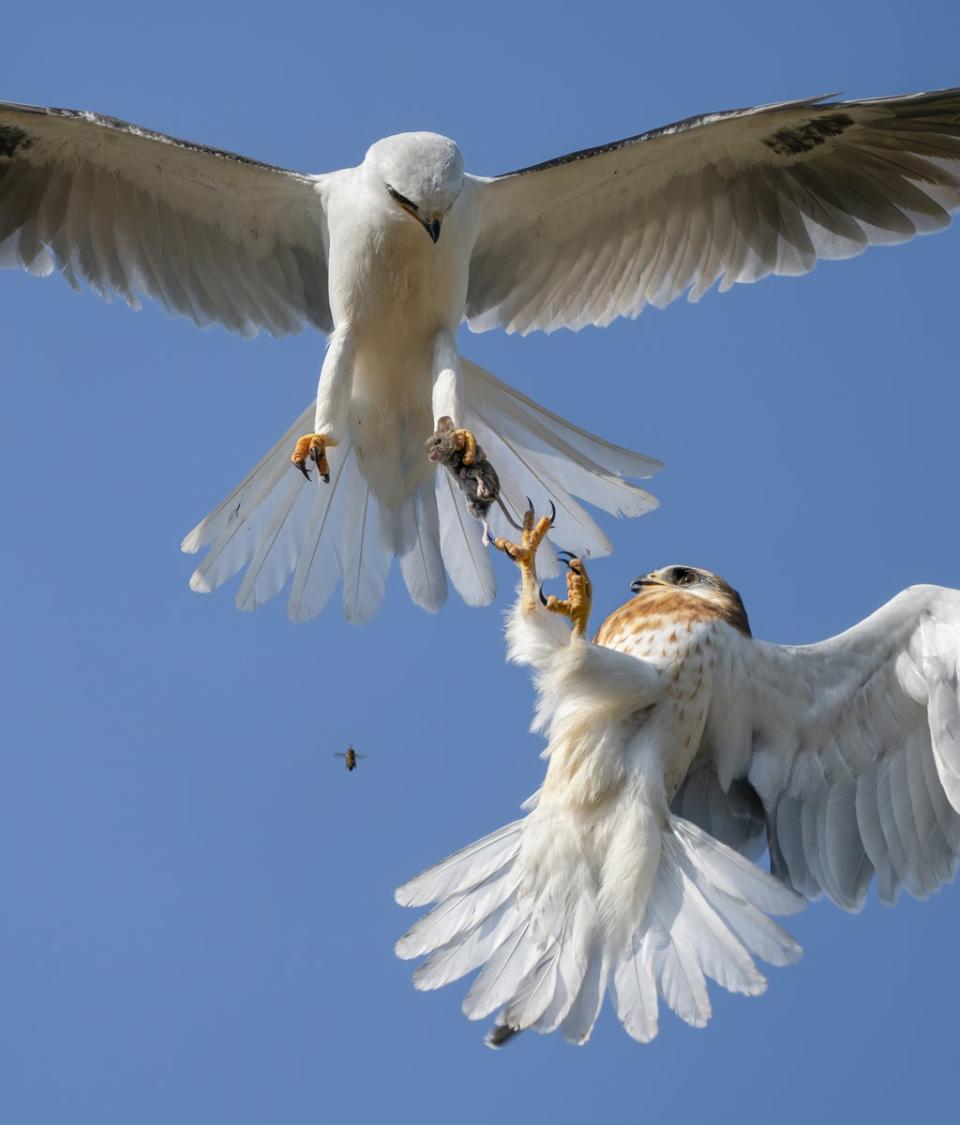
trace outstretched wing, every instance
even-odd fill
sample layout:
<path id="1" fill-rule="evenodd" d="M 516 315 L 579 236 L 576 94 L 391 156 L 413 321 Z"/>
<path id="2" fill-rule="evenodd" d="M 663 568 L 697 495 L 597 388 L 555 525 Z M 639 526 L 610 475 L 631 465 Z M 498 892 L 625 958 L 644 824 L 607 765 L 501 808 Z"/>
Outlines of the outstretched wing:
<path id="1" fill-rule="evenodd" d="M 824 893 L 844 909 L 859 910 L 875 873 L 880 899 L 893 903 L 902 887 L 921 899 L 954 877 L 960 851 L 960 591 L 924 585 L 904 591 L 864 621 L 835 638 L 810 646 L 784 647 L 753 641 L 725 628 L 716 663 L 714 689 L 697 772 L 712 775 L 714 791 L 697 820 L 707 829 L 737 813 L 750 819 L 742 788 L 746 782 L 760 799 L 756 814 L 765 820 L 773 871 L 809 899 Z M 716 793 L 730 793 L 730 807 L 724 808 Z"/>
<path id="2" fill-rule="evenodd" d="M 812 269 L 817 259 L 853 257 L 871 244 L 899 242 L 949 225 L 948 211 L 960 206 L 960 89 L 866 101 L 826 102 L 818 98 L 700 116 L 624 140 L 575 153 L 491 180 L 477 180 L 481 205 L 480 227 L 471 262 L 466 315 L 477 332 L 497 326 L 519 333 L 606 324 L 620 316 L 636 317 L 648 303 L 662 308 L 686 291 L 694 302 L 719 279 L 722 292 L 735 282 L 752 282 L 771 274 L 802 274 Z"/>
<path id="3" fill-rule="evenodd" d="M 331 331 L 319 177 L 304 176 L 227 152 L 186 142 L 118 120 L 86 112 L 0 103 L 0 266 L 22 266 L 40 277 L 59 269 L 74 288 L 81 277 L 104 298 L 115 292 L 138 309 L 138 291 L 161 300 L 168 311 L 181 312 L 202 327 L 214 321 L 249 336 L 263 328 L 278 336 L 298 331 L 306 323 Z"/>

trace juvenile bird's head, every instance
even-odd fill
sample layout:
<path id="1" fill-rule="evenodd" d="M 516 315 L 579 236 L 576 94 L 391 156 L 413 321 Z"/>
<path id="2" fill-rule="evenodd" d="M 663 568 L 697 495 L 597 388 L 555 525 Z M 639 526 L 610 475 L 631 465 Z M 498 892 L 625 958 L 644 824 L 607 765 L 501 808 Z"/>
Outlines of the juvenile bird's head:
<path id="1" fill-rule="evenodd" d="M 750 628 L 745 608 L 738 592 L 721 577 L 707 570 L 689 566 L 671 565 L 651 572 L 635 579 L 629 588 L 637 595 L 660 592 L 703 599 L 719 610 L 722 617 L 745 634 L 750 635 Z"/>
<path id="2" fill-rule="evenodd" d="M 457 145 L 448 138 L 430 132 L 418 132 L 394 135 L 378 141 L 368 149 L 363 166 L 373 178 L 375 190 L 383 190 L 395 206 L 422 225 L 434 243 L 438 240 L 443 222 L 461 192 L 464 179 L 463 159 Z"/>

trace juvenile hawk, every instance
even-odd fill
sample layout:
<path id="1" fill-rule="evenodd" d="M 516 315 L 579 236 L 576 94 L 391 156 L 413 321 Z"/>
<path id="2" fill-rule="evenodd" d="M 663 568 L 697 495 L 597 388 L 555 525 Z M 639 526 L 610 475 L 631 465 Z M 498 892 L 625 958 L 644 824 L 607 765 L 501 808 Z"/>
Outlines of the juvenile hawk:
<path id="1" fill-rule="evenodd" d="M 583 562 L 571 559 L 566 600 L 538 599 L 534 554 L 550 523 L 528 517 L 520 546 L 497 541 L 522 567 L 522 587 L 507 627 L 509 659 L 532 666 L 539 694 L 535 725 L 546 733 L 548 767 L 542 788 L 527 804 L 530 813 L 430 868 L 396 892 L 401 905 L 437 904 L 396 945 L 401 958 L 429 955 L 413 975 L 417 988 L 433 989 L 481 968 L 463 1003 L 468 1018 L 497 1017 L 487 1041 L 496 1046 L 518 1030 L 561 1031 L 575 1044 L 587 1041 L 607 990 L 627 1033 L 644 1043 L 658 1034 L 658 997 L 688 1023 L 702 1027 L 711 1015 L 705 976 L 733 992 L 757 995 L 766 987 L 753 957 L 781 966 L 798 958 L 801 949 L 768 915 L 789 914 L 823 893 L 844 909 L 859 910 L 875 875 L 881 900 L 893 903 L 901 888 L 920 898 L 953 878 L 960 853 L 960 592 L 931 586 L 909 588 L 851 630 L 818 644 L 790 648 L 754 640 L 740 596 L 721 577 L 691 566 L 669 566 L 635 580 L 633 598 L 604 622 L 592 643 L 584 637 L 591 593 Z M 769 848 L 772 876 L 750 862 Z"/>

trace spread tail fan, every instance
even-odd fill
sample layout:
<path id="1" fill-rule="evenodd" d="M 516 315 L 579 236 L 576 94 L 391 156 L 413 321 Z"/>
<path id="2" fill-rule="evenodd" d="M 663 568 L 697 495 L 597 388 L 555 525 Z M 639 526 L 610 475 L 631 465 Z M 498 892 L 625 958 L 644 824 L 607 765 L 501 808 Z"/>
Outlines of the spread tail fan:
<path id="1" fill-rule="evenodd" d="M 699 1028 L 710 1019 L 707 977 L 730 991 L 757 996 L 767 985 L 753 957 L 777 966 L 793 963 L 800 955 L 800 946 L 768 915 L 794 913 L 804 900 L 743 857 L 684 819 L 672 816 L 660 833 L 659 858 L 653 839 L 648 853 L 656 862 L 645 896 L 617 895 L 619 918 L 599 905 L 602 896 L 595 867 L 587 862 L 573 817 L 551 816 L 548 830 L 555 859 L 550 870 L 524 867 L 523 834 L 533 828 L 534 813 L 463 849 L 400 888 L 395 896 L 401 905 L 437 904 L 395 946 L 401 959 L 427 955 L 413 975 L 418 989 L 435 989 L 479 969 L 462 1005 L 471 1020 L 497 1013 L 486 1043 L 496 1047 L 528 1027 L 545 1034 L 559 1028 L 568 1042 L 587 1042 L 607 991 L 626 1032 L 642 1043 L 657 1036 L 660 999 L 684 1021 Z"/>
<path id="2" fill-rule="evenodd" d="M 391 557 L 397 557 L 411 600 L 428 611 L 437 611 L 446 599 L 448 578 L 467 605 L 490 604 L 496 591 L 489 552 L 481 545 L 482 526 L 467 513 L 462 494 L 446 470 L 429 470 L 422 448 L 410 453 L 424 458 L 424 471 L 398 504 L 380 498 L 366 476 L 361 450 L 347 436 L 329 452 L 331 482 L 304 481 L 291 465 L 290 454 L 298 437 L 313 428 L 314 410 L 312 403 L 239 485 L 183 539 L 182 548 L 187 554 L 210 548 L 189 582 L 196 592 L 211 592 L 246 567 L 237 597 L 238 608 L 251 611 L 279 593 L 292 574 L 288 613 L 295 622 L 317 616 L 342 579 L 344 586 L 344 613 L 349 621 L 367 621 L 378 609 L 384 596 Z M 611 552 L 610 541 L 574 496 L 613 514 L 635 516 L 657 507 L 655 498 L 623 477 L 648 477 L 660 467 L 659 462 L 603 441 L 543 408 L 464 359 L 464 424 L 475 432 L 501 478 L 503 501 L 518 521 L 529 497 L 541 512 L 553 501 L 557 510 L 555 545 L 597 556 Z M 516 533 L 496 507 L 489 520 L 496 534 L 510 537 Z M 552 554 L 544 552 L 544 577 L 551 577 Z"/>

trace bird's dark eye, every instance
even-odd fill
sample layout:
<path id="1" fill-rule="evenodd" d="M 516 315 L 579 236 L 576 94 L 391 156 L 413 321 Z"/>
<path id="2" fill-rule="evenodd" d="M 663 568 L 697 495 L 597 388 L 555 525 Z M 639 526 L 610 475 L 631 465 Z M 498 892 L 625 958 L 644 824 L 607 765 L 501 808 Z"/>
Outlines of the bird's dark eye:
<path id="1" fill-rule="evenodd" d="M 410 209 L 415 212 L 418 210 L 417 205 L 408 199 L 390 185 L 388 184 L 386 187 L 389 194 L 397 203 Z"/>
<path id="2" fill-rule="evenodd" d="M 677 569 L 674 573 L 673 578 L 674 584 L 681 586 L 690 585 L 695 581 L 696 577 L 695 573 L 688 569 Z"/>

